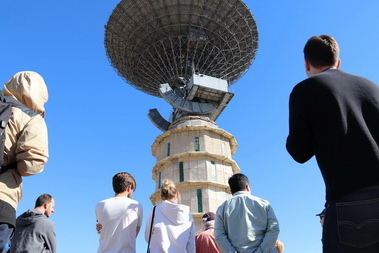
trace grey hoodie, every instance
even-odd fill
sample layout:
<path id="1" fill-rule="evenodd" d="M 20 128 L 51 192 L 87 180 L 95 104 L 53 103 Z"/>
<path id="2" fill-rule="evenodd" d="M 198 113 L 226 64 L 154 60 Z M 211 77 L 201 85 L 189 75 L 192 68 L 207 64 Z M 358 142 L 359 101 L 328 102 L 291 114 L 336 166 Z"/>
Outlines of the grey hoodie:
<path id="1" fill-rule="evenodd" d="M 18 217 L 16 221 L 16 226 L 15 233 L 11 241 L 11 245 L 10 252 L 13 253 L 56 253 L 56 239 L 54 223 L 45 215 L 39 211 L 35 209 L 30 209 Z"/>

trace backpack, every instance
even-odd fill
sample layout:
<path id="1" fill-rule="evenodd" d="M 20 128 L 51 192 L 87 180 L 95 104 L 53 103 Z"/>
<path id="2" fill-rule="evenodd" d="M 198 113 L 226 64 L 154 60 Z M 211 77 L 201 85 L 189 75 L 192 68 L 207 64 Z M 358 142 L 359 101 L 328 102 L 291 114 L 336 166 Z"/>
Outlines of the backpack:
<path id="1" fill-rule="evenodd" d="M 1 98 L 0 101 L 0 173 L 5 172 L 1 170 L 2 166 L 3 168 L 4 158 L 4 154 L 5 136 L 5 129 L 7 125 L 9 119 L 12 113 L 12 106 L 6 102 L 5 103 L 5 99 Z"/>

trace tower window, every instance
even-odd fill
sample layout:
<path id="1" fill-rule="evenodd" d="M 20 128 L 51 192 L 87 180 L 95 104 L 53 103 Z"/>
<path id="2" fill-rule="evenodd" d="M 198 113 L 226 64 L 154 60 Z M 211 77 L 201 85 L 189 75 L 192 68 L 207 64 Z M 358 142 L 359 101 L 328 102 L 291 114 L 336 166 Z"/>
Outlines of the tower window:
<path id="1" fill-rule="evenodd" d="M 203 212 L 202 197 L 202 189 L 197 189 L 197 199 L 198 209 L 198 213 L 202 213 Z"/>
<path id="2" fill-rule="evenodd" d="M 199 137 L 195 137 L 194 145 L 195 151 L 200 151 L 200 146 Z"/>
<path id="3" fill-rule="evenodd" d="M 170 156 L 170 142 L 168 142 L 167 145 L 167 156 Z"/>
<path id="4" fill-rule="evenodd" d="M 161 176 L 161 172 L 159 172 L 158 177 L 158 188 L 161 188 L 162 185 L 160 184 L 162 183 Z"/>
<path id="5" fill-rule="evenodd" d="M 217 181 L 217 178 L 216 165 L 214 161 L 211 161 L 211 180 L 213 181 Z"/>
<path id="6" fill-rule="evenodd" d="M 179 162 L 179 181 L 182 182 L 184 181 L 184 169 L 183 162 Z"/>

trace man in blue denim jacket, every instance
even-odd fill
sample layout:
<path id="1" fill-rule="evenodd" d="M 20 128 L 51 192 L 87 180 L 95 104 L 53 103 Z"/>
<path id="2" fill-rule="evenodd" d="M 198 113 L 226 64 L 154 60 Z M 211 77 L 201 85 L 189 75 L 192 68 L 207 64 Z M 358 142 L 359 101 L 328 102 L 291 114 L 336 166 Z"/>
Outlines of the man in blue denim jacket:
<path id="1" fill-rule="evenodd" d="M 274 212 L 269 202 L 255 196 L 251 195 L 249 180 L 244 174 L 238 173 L 229 178 L 228 184 L 233 195 L 230 199 L 226 201 L 217 209 L 215 223 L 215 238 L 218 246 L 222 253 L 245 253 L 249 252 L 262 253 L 272 253 L 276 252 L 275 245 L 279 232 L 279 225 Z"/>
<path id="2" fill-rule="evenodd" d="M 325 182 L 326 190 L 326 210 L 322 241 L 324 253 L 366 253 L 379 252 L 379 86 L 365 78 L 347 73 L 340 70 L 339 48 L 336 40 L 328 35 L 312 36 L 304 46 L 305 67 L 308 78 L 296 85 L 290 95 L 289 110 L 289 133 L 286 146 L 289 153 L 298 163 L 304 163 L 315 156 Z"/>

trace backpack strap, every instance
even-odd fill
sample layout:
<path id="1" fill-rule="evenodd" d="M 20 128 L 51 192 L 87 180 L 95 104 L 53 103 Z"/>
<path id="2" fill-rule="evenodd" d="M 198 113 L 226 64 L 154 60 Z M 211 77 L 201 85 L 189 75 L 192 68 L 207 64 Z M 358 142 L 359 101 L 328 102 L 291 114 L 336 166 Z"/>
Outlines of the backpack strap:
<path id="1" fill-rule="evenodd" d="M 9 96 L 6 96 L 2 94 L 0 94 L 0 99 L 5 102 L 7 103 L 13 107 L 19 108 L 21 110 L 25 113 L 32 117 L 38 115 L 38 113 L 32 110 L 28 107 L 20 102 L 14 98 Z"/>
<path id="2" fill-rule="evenodd" d="M 6 171 L 2 168 L 4 161 L 4 156 L 5 136 L 5 129 L 7 125 L 12 113 L 12 109 L 11 105 L 7 103 L 1 98 L 0 101 L 0 156 L 0 174 Z"/>
<path id="3" fill-rule="evenodd" d="M 156 206 L 153 207 L 152 219 L 150 227 L 149 239 L 148 240 L 147 253 L 151 252 L 150 251 L 149 247 L 150 245 L 152 230 L 153 224 L 155 213 Z"/>

